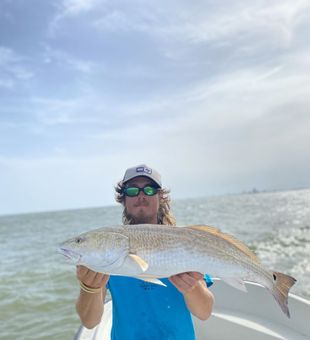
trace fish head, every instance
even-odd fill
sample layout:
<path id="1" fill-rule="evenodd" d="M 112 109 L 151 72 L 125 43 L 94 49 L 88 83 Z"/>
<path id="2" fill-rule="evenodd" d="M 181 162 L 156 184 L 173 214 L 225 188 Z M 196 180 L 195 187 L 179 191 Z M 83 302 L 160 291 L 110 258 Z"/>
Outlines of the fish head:
<path id="1" fill-rule="evenodd" d="M 104 271 L 113 267 L 121 265 L 129 252 L 129 243 L 128 238 L 120 233 L 108 231 L 91 231 L 70 239 L 59 245 L 59 252 L 72 262 L 77 265 L 79 264 L 84 265 L 96 271 L 106 272 L 108 271 Z"/>

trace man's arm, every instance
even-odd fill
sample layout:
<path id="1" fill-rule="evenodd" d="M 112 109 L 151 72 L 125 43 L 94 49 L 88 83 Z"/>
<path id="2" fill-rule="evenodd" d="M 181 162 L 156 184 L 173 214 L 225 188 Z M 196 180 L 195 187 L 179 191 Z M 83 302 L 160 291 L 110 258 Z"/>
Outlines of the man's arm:
<path id="1" fill-rule="evenodd" d="M 214 301 L 214 297 L 211 291 L 207 287 L 202 274 L 197 272 L 189 272 L 171 276 L 169 279 L 174 285 L 184 296 L 186 304 L 191 313 L 197 317 L 202 320 L 206 320 L 211 316 Z"/>
<path id="2" fill-rule="evenodd" d="M 76 309 L 82 323 L 85 327 L 90 329 L 93 328 L 100 323 L 101 319 L 104 309 L 104 301 L 106 293 L 106 285 L 109 279 L 109 275 L 106 275 L 101 273 L 97 273 L 83 266 L 77 266 L 77 276 L 78 280 L 88 287 L 92 289 L 103 288 L 96 293 L 89 293 L 80 288 L 80 293 L 76 303 Z"/>

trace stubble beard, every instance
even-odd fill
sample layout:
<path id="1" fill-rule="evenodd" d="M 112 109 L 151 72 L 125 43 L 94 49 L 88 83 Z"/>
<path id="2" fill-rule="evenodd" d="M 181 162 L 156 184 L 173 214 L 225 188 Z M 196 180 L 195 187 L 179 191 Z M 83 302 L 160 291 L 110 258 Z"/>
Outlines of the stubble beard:
<path id="1" fill-rule="evenodd" d="M 154 223 L 154 216 L 145 214 L 145 212 L 141 211 L 136 214 L 128 214 L 127 212 L 128 219 L 129 217 L 130 224 L 150 224 Z M 158 220 L 156 215 L 156 223 L 158 223 L 157 220 Z"/>
<path id="2" fill-rule="evenodd" d="M 130 221 L 130 224 L 148 224 L 153 223 L 153 218 L 152 216 L 148 216 L 142 213 L 135 216 L 131 215 L 128 216 Z"/>

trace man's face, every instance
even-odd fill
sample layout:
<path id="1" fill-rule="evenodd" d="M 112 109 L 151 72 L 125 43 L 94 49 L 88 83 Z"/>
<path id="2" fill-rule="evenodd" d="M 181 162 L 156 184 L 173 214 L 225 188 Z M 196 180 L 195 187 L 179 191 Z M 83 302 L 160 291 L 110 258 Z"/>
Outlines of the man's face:
<path id="1" fill-rule="evenodd" d="M 159 195 L 158 193 L 153 196 L 149 196 L 145 195 L 143 191 L 140 191 L 138 196 L 132 197 L 125 196 L 124 204 L 127 211 L 128 216 L 132 219 L 134 224 L 142 224 L 146 223 L 153 224 L 157 224 L 158 222 L 157 215 L 159 207 Z M 133 186 L 137 187 L 142 188 L 148 185 L 155 186 L 154 182 L 150 179 L 146 177 L 136 177 L 126 183 L 126 186 Z"/>

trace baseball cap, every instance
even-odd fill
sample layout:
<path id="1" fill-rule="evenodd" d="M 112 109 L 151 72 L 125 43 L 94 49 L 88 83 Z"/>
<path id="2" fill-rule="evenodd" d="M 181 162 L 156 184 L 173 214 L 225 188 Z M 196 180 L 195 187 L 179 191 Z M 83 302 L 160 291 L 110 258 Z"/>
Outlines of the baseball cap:
<path id="1" fill-rule="evenodd" d="M 162 186 L 161 179 L 161 175 L 154 169 L 144 164 L 140 164 L 142 165 L 135 166 L 127 169 L 124 176 L 123 180 L 123 184 L 130 180 L 137 177 L 142 176 L 147 177 L 151 179 L 161 188 Z"/>

